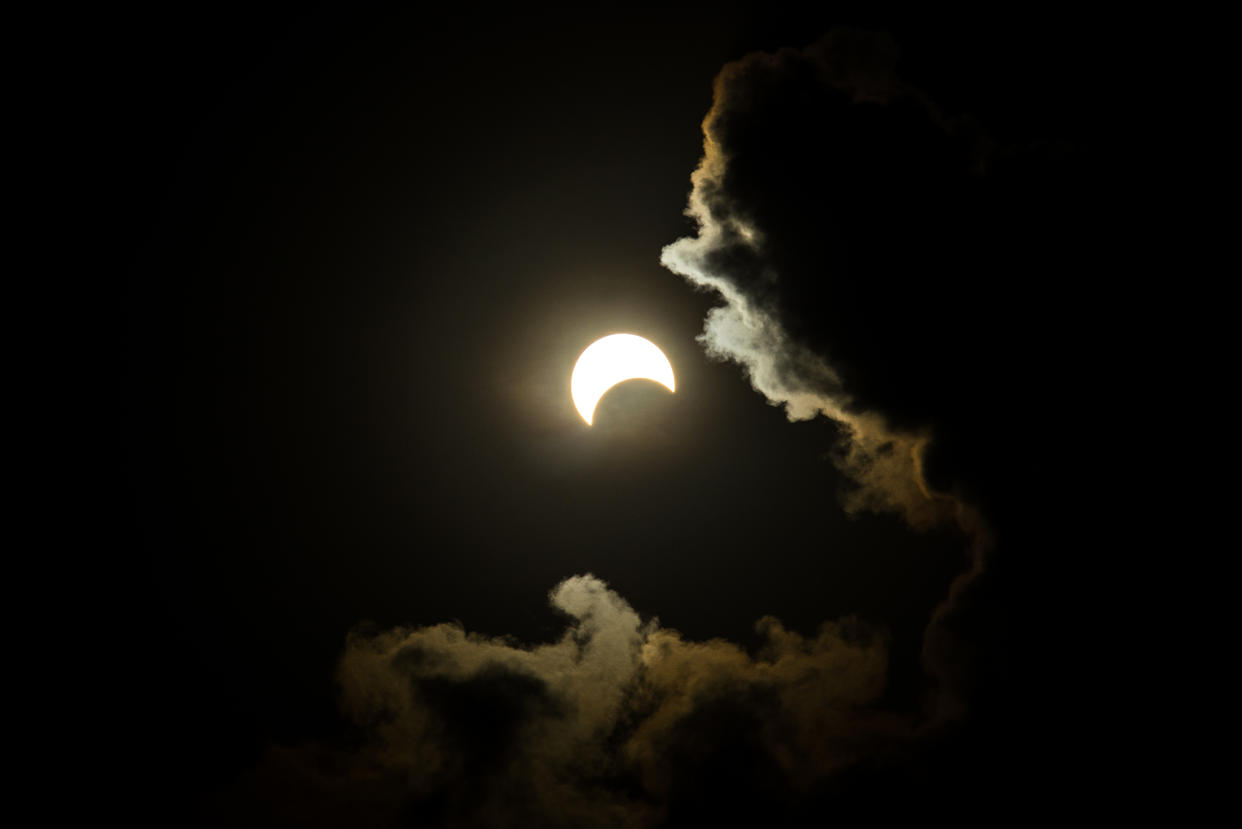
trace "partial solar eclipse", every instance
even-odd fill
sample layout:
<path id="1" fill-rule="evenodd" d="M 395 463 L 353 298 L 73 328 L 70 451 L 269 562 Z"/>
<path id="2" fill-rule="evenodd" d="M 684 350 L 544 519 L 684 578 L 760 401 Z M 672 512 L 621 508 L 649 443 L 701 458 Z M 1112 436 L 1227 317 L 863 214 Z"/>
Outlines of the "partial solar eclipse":
<path id="1" fill-rule="evenodd" d="M 587 424 L 591 426 L 594 412 L 599 400 L 614 385 L 630 379 L 647 379 L 661 384 L 675 393 L 675 382 L 671 364 L 663 352 L 650 341 L 633 334 L 613 334 L 599 339 L 586 348 L 576 362 L 571 379 L 571 396 L 578 411 Z"/>

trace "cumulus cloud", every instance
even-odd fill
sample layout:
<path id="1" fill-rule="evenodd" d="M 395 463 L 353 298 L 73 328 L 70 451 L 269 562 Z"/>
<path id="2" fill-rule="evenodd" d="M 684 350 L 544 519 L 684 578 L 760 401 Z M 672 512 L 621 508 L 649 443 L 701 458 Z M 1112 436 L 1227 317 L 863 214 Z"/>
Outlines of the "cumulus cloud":
<path id="1" fill-rule="evenodd" d="M 1090 339 L 1068 311 L 1086 301 L 1081 263 L 1089 250 L 1091 173 L 1072 144 L 1042 139 L 1003 147 L 971 113 L 951 113 L 901 77 L 900 50 L 888 34 L 838 28 L 807 48 L 749 55 L 724 67 L 715 80 L 713 104 L 703 123 L 704 154 L 694 174 L 687 212 L 698 232 L 665 247 L 661 264 L 722 301 L 708 313 L 699 340 L 710 355 L 740 365 L 756 390 L 794 421 L 826 416 L 838 426 L 839 442 L 831 456 L 847 481 L 844 509 L 896 514 L 917 531 L 946 525 L 963 531 L 970 562 L 930 621 L 925 635 L 924 662 L 941 686 L 940 713 L 952 717 L 965 710 L 974 646 L 964 637 L 999 538 L 1045 496 L 1050 483 L 1035 468 L 1063 455 L 1074 435 L 1058 424 L 1068 419 L 1034 404 L 1034 395 L 1057 411 L 1073 411 L 1081 394 L 1081 353 L 1090 353 Z"/>
<path id="2" fill-rule="evenodd" d="M 982 115 L 949 112 L 901 76 L 900 51 L 891 35 L 838 28 L 806 48 L 749 55 L 725 66 L 715 80 L 712 106 L 703 122 L 704 148 L 686 208 L 698 231 L 665 247 L 662 264 L 723 302 L 707 315 L 700 341 L 711 355 L 740 364 L 755 388 L 794 421 L 826 416 L 841 427 L 838 464 L 857 485 L 846 508 L 895 512 L 917 528 L 955 522 L 976 539 L 995 521 L 996 504 L 1016 482 L 1005 449 L 1049 432 L 1032 392 L 1055 387 L 1069 409 L 1081 393 L 1081 353 L 1091 351 L 1096 337 L 1082 326 L 1096 293 L 1083 278 L 1099 249 L 1094 209 L 1100 177 L 1081 148 L 1061 136 L 1029 135 L 1005 145 L 990 136 Z"/>
<path id="3" fill-rule="evenodd" d="M 876 132 L 917 126 L 916 139 L 930 129 L 942 129 L 943 119 L 923 96 L 899 83 L 895 69 L 897 50 L 889 36 L 839 29 L 811 48 L 752 55 L 726 66 L 716 78 L 714 104 L 704 122 L 704 156 L 693 176 L 688 213 L 698 224 L 698 233 L 665 247 L 661 263 L 699 287 L 716 292 L 726 303 L 708 313 L 700 340 L 711 355 L 741 364 L 758 392 L 796 421 L 824 415 L 840 424 L 842 436 L 836 463 L 858 486 L 847 495 L 846 509 L 896 512 L 919 530 L 952 520 L 974 531 L 979 519 L 965 502 L 930 487 L 921 468 L 930 433 L 926 425 L 900 429 L 891 422 L 891 414 L 851 392 L 851 384 L 833 363 L 833 352 L 805 330 L 819 319 L 802 302 L 797 282 L 847 283 L 852 240 L 836 220 L 852 209 L 868 209 L 857 189 L 891 184 L 891 175 L 846 174 L 851 166 L 901 161 L 851 153 Z M 903 115 L 889 124 L 875 118 L 875 110 L 897 105 L 905 103 Z M 850 305 L 848 288 L 835 298 L 829 286 L 822 302 Z M 847 313 L 883 316 L 884 308 L 855 308 Z M 803 237 L 787 230 L 793 216 Z M 887 298 L 890 304 L 904 301 L 900 294 Z"/>
<path id="4" fill-rule="evenodd" d="M 471 633 L 454 624 L 351 634 L 339 668 L 343 710 L 360 735 L 354 750 L 273 749 L 253 782 L 255 798 L 280 809 L 273 822 L 373 825 L 423 820 L 441 825 L 663 826 L 677 810 L 709 804 L 781 802 L 815 791 L 831 774 L 894 749 L 910 736 L 909 725 L 874 705 L 884 689 L 889 652 L 885 635 L 852 618 L 824 625 L 815 636 L 802 636 L 768 616 L 756 624 L 763 643 L 754 654 L 723 640 L 695 642 L 640 616 L 598 578 L 585 574 L 566 579 L 550 592 L 550 602 L 570 620 L 558 641 L 534 647 Z M 255 815 L 254 800 L 244 810 Z"/>

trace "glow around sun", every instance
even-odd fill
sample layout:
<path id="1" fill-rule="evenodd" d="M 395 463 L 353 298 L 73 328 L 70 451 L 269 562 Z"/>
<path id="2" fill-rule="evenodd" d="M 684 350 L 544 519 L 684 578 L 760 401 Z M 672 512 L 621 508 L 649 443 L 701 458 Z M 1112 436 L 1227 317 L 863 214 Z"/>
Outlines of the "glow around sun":
<path id="1" fill-rule="evenodd" d="M 599 400 L 613 386 L 629 379 L 647 379 L 662 384 L 671 392 L 675 392 L 675 381 L 671 364 L 663 352 L 650 341 L 633 334 L 612 334 L 596 341 L 586 348 L 576 362 L 571 379 L 571 394 L 576 408 L 588 425 L 592 423 L 594 412 Z"/>

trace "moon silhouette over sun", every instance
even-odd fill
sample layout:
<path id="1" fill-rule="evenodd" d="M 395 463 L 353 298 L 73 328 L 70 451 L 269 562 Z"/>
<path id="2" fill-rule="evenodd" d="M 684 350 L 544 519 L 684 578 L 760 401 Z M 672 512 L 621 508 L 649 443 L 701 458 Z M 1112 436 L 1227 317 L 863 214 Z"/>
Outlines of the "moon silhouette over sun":
<path id="1" fill-rule="evenodd" d="M 571 396 L 578 411 L 587 424 L 591 426 L 595 409 L 601 397 L 614 385 L 632 379 L 648 379 L 664 385 L 671 392 L 675 392 L 675 381 L 672 366 L 665 354 L 655 345 L 644 338 L 631 334 L 612 334 L 599 339 L 586 348 L 576 362 L 571 379 Z"/>

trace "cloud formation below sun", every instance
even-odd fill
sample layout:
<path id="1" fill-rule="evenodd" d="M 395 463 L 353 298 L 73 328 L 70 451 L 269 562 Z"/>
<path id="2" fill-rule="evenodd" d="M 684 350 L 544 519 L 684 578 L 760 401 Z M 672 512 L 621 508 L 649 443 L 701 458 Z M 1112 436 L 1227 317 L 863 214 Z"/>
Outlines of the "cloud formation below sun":
<path id="1" fill-rule="evenodd" d="M 640 616 L 601 580 L 589 574 L 567 578 L 549 593 L 549 602 L 569 620 L 557 642 L 533 646 L 466 632 L 457 624 L 351 633 L 339 667 L 343 711 L 362 737 L 351 753 L 274 748 L 251 784 L 265 791 L 298 790 L 302 797 L 280 800 L 278 820 L 306 825 L 335 824 L 362 813 L 380 826 L 412 815 L 447 825 L 658 826 L 675 810 L 710 799 L 718 785 L 709 758 L 723 755 L 739 777 L 737 795 L 759 801 L 782 798 L 788 789 L 813 793 L 834 772 L 899 745 L 911 736 L 910 724 L 873 705 L 884 690 L 888 657 L 886 636 L 853 618 L 824 624 L 815 636 L 802 636 L 768 616 L 756 623 L 763 645 L 753 654 L 723 639 L 697 643 Z"/>

